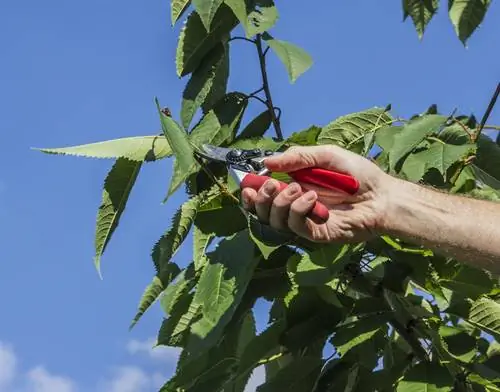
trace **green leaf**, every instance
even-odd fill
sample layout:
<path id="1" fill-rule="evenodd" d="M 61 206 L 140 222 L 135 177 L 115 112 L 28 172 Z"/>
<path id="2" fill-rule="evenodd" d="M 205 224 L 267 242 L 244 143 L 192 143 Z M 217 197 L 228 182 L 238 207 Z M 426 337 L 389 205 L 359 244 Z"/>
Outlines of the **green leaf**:
<path id="1" fill-rule="evenodd" d="M 224 4 L 222 4 L 217 11 L 212 22 L 210 32 L 207 32 L 201 19 L 197 12 L 192 12 L 189 16 L 185 25 L 180 32 L 176 53 L 176 68 L 178 77 L 183 77 L 192 72 L 198 67 L 202 59 L 229 33 L 237 26 L 238 21 L 229 7 Z"/>
<path id="2" fill-rule="evenodd" d="M 193 117 L 198 109 L 204 104 L 211 106 L 216 102 L 223 97 L 226 92 L 229 70 L 229 64 L 228 57 L 229 46 L 219 43 L 213 48 L 201 62 L 200 66 L 193 72 L 184 90 L 181 109 L 181 114 L 182 124 L 185 129 L 189 128 Z"/>
<path id="3" fill-rule="evenodd" d="M 174 263 L 170 263 L 164 267 L 162 271 L 154 277 L 152 281 L 146 288 L 141 298 L 139 303 L 138 310 L 129 328 L 132 329 L 137 323 L 142 316 L 150 307 L 156 300 L 164 290 L 167 285 L 180 273 L 179 267 Z"/>
<path id="4" fill-rule="evenodd" d="M 325 284 L 331 280 L 345 265 L 349 261 L 349 257 L 353 249 L 349 244 L 344 244 L 332 243 L 319 248 L 311 252 L 307 252 L 301 255 L 295 255 L 288 261 L 287 266 L 288 271 L 293 277 L 292 279 L 300 286 L 319 286 Z"/>
<path id="5" fill-rule="evenodd" d="M 446 117 L 438 115 L 426 115 L 415 119 L 404 125 L 400 132 L 398 132 L 394 138 L 392 148 L 389 154 L 390 169 L 394 169 L 396 165 L 417 147 L 426 137 L 438 132 L 445 123 L 447 119 Z"/>
<path id="6" fill-rule="evenodd" d="M 234 204 L 230 205 L 224 205 L 220 208 L 201 211 L 198 213 L 195 221 L 196 226 L 204 233 L 208 234 L 212 233 L 219 237 L 223 237 L 230 236 L 240 231 L 244 230 L 247 226 L 247 220 L 243 214 L 241 213 L 240 206 Z"/>
<path id="7" fill-rule="evenodd" d="M 207 255 L 209 259 L 201 274 L 193 302 L 202 304 L 203 317 L 192 325 L 191 332 L 187 348 L 189 352 L 201 352 L 212 347 L 222 335 L 225 327 L 231 319 L 245 292 L 258 262 L 254 252 L 254 244 L 250 239 L 247 231 L 243 231 L 222 241 L 214 251 Z"/>
<path id="8" fill-rule="evenodd" d="M 263 33 L 272 28 L 276 23 L 279 18 L 279 14 L 273 0 L 253 0 L 249 1 L 241 0 L 225 0 L 225 2 L 232 10 L 244 28 L 246 37 L 251 38 L 257 34 Z"/>
<path id="9" fill-rule="evenodd" d="M 445 180 L 448 180 L 447 175 L 447 170 L 453 165 L 464 158 L 466 158 L 469 153 L 475 151 L 475 144 L 453 145 L 440 142 L 434 142 L 428 149 L 415 153 L 409 155 L 404 162 L 401 171 L 409 181 L 419 182 L 429 170 L 435 168 L 444 176 Z"/>
<path id="10" fill-rule="evenodd" d="M 160 304 L 165 314 L 170 315 L 172 311 L 174 305 L 187 293 L 196 285 L 197 279 L 195 275 L 194 265 L 192 262 L 188 267 L 181 271 L 174 281 L 172 281 L 162 293 L 160 297 Z"/>
<path id="11" fill-rule="evenodd" d="M 173 218 L 171 226 L 160 238 L 155 244 L 152 251 L 152 257 L 156 270 L 160 271 L 164 265 L 168 263 L 175 254 L 187 236 L 194 222 L 200 202 L 200 197 L 194 197 L 185 202 L 177 211 Z"/>
<path id="12" fill-rule="evenodd" d="M 286 67 L 289 77 L 289 79 L 292 84 L 313 65 L 312 57 L 304 50 L 294 44 L 281 40 L 274 39 L 271 35 L 265 32 L 262 36 L 268 45 Z"/>
<path id="13" fill-rule="evenodd" d="M 205 252 L 207 247 L 211 243 L 215 236 L 213 233 L 205 233 L 195 226 L 193 232 L 193 257 L 195 268 L 198 272 L 206 263 L 206 259 Z"/>
<path id="14" fill-rule="evenodd" d="M 244 112 L 248 104 L 248 100 L 246 100 L 242 94 L 234 92 L 228 94 L 224 97 L 207 113 L 202 118 L 189 135 L 189 142 L 196 147 L 200 147 L 203 144 L 209 144 L 218 146 L 232 141 L 237 130 Z M 173 194 L 188 177 L 197 171 L 199 166 L 191 153 L 191 158 L 194 161 L 187 167 L 182 167 L 181 163 L 176 159 L 173 170 L 173 175 L 167 196 L 164 202 Z"/>
<path id="15" fill-rule="evenodd" d="M 189 330 L 191 326 L 199 317 L 201 313 L 201 304 L 193 300 L 194 293 L 187 293 L 180 297 L 173 305 L 169 317 L 164 319 L 159 331 L 157 339 L 159 345 L 174 346 L 181 347 L 185 345 L 189 335 Z"/>
<path id="16" fill-rule="evenodd" d="M 125 158 L 135 161 L 148 162 L 159 160 L 171 155 L 172 151 L 168 142 L 163 136 L 153 135 L 149 136 L 143 136 L 129 137 L 82 145 L 58 148 L 33 148 L 47 154 L 66 155 L 91 158 L 106 158 L 110 159 Z"/>
<path id="17" fill-rule="evenodd" d="M 318 144 L 318 138 L 323 128 L 314 125 L 306 129 L 298 132 L 294 132 L 286 141 L 287 143 L 292 144 L 306 146 L 310 146 Z"/>
<path id="18" fill-rule="evenodd" d="M 403 0 L 404 21 L 409 16 L 411 17 L 415 26 L 419 38 L 422 39 L 426 28 L 429 23 L 438 10 L 439 4 L 439 0 Z"/>
<path id="19" fill-rule="evenodd" d="M 477 339 L 470 335 L 462 328 L 441 325 L 439 329 L 439 334 L 443 339 L 446 344 L 447 351 L 455 358 L 463 362 L 469 362 L 476 356 L 477 344 Z"/>
<path id="20" fill-rule="evenodd" d="M 373 108 L 339 117 L 328 124 L 322 130 L 317 139 L 318 144 L 334 144 L 347 149 L 360 153 L 363 149 L 365 145 L 364 139 L 365 135 L 378 130 L 390 124 L 393 120 L 391 116 L 382 108 L 375 107 Z"/>
<path id="21" fill-rule="evenodd" d="M 174 26 L 177 21 L 187 9 L 191 2 L 190 0 L 171 0 L 171 25 Z"/>
<path id="22" fill-rule="evenodd" d="M 453 390 L 454 380 L 450 375 L 447 369 L 436 362 L 432 363 L 425 362 L 421 362 L 411 368 L 405 373 L 403 379 L 398 384 L 396 391 L 399 392 L 450 392 Z"/>
<path id="23" fill-rule="evenodd" d="M 255 138 L 262 137 L 269 128 L 272 123 L 272 118 L 271 114 L 269 110 L 265 110 L 257 116 L 246 126 L 236 140 L 241 140 L 249 138 Z"/>
<path id="24" fill-rule="evenodd" d="M 468 322 L 487 333 L 493 335 L 496 339 L 500 339 L 500 304 L 486 297 L 481 297 L 472 304 L 467 319 Z"/>
<path id="25" fill-rule="evenodd" d="M 196 162 L 194 158 L 193 149 L 191 145 L 187 134 L 179 125 L 176 121 L 162 113 L 158 100 L 155 99 L 162 126 L 162 130 L 172 149 L 175 156 L 175 161 L 178 165 L 180 170 L 185 171 L 189 170 L 191 167 L 196 165 Z"/>
<path id="26" fill-rule="evenodd" d="M 387 322 L 390 320 L 391 314 L 384 314 L 382 315 L 377 315 L 360 318 L 359 320 L 349 324 L 347 324 L 336 329 L 335 333 L 331 340 L 332 345 L 334 345 L 341 356 L 344 356 L 348 351 L 369 340 L 379 333 L 386 333 L 387 329 Z"/>
<path id="27" fill-rule="evenodd" d="M 192 4 L 199 15 L 202 22 L 206 30 L 209 32 L 211 24 L 216 13 L 219 8 L 224 1 L 225 0 L 192 0 Z"/>
<path id="28" fill-rule="evenodd" d="M 274 392 L 278 391 L 297 392 L 310 391 L 314 385 L 317 377 L 320 372 L 324 362 L 321 357 L 311 356 L 304 356 L 302 357 L 297 357 L 286 366 L 276 373 L 274 377 L 257 388 L 257 392 Z"/>
<path id="29" fill-rule="evenodd" d="M 453 277 L 446 279 L 440 279 L 439 282 L 442 286 L 447 288 L 453 291 L 457 294 L 465 296 L 474 300 L 480 296 L 489 292 L 493 289 L 494 283 L 490 275 L 487 271 L 477 268 L 469 266 L 464 264 L 460 266 L 460 268 Z"/>
<path id="30" fill-rule="evenodd" d="M 261 138 L 257 137 L 242 139 L 238 138 L 228 146 L 232 148 L 243 149 L 253 149 L 257 148 L 260 149 L 276 151 L 280 149 L 285 143 L 284 141 L 275 141 L 274 139 L 266 137 Z"/>
<path id="31" fill-rule="evenodd" d="M 95 234 L 95 249 L 94 264 L 101 278 L 100 263 L 101 257 L 105 250 L 114 232 L 118 225 L 127 203 L 132 189 L 135 183 L 142 165 L 140 162 L 129 160 L 125 158 L 118 158 L 109 172 L 104 182 L 104 187 L 102 195 L 102 199 L 97 216 Z"/>
<path id="32" fill-rule="evenodd" d="M 465 45 L 467 41 L 473 33 L 483 21 L 484 18 L 491 3 L 491 0 L 449 0 L 448 9 L 449 16 L 457 35 L 463 44 Z"/>

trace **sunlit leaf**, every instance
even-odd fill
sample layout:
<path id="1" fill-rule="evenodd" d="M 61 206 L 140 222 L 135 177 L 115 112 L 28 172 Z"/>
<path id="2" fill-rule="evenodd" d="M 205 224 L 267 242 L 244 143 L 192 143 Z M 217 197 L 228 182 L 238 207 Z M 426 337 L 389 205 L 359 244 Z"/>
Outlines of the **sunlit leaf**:
<path id="1" fill-rule="evenodd" d="M 172 151 L 168 142 L 163 135 L 151 135 L 149 136 L 143 136 L 129 137 L 81 145 L 58 148 L 37 148 L 35 149 L 49 154 L 64 155 L 92 158 L 106 158 L 110 159 L 125 158 L 135 161 L 146 161 L 144 162 L 155 161 L 170 156 Z"/>
<path id="2" fill-rule="evenodd" d="M 182 77 L 194 71 L 199 65 L 201 61 L 233 28 L 237 26 L 238 21 L 228 6 L 222 4 L 216 13 L 212 22 L 210 31 L 208 34 L 198 13 L 192 12 L 189 16 L 185 25 L 182 29 L 179 38 L 176 54 L 176 67 L 178 76 Z"/>
<path id="3" fill-rule="evenodd" d="M 438 115 L 427 115 L 415 119 L 404 125 L 402 129 L 398 132 L 394 138 L 392 147 L 389 156 L 389 161 L 391 169 L 395 169 L 396 165 L 417 147 L 426 137 L 438 132 L 445 123 L 447 119 L 446 117 Z"/>
<path id="4" fill-rule="evenodd" d="M 206 30 L 210 31 L 210 27 L 213 19 L 217 11 L 221 5 L 225 0 L 192 0 L 192 4 L 199 15 L 202 22 Z"/>
<path id="5" fill-rule="evenodd" d="M 384 108 L 379 108 L 375 107 L 370 109 L 342 116 L 332 121 L 323 128 L 317 139 L 317 144 L 334 144 L 359 153 L 364 149 L 364 138 L 366 134 L 376 131 L 390 124 L 393 120 L 391 116 L 386 112 Z"/>
<path id="6" fill-rule="evenodd" d="M 404 21 L 409 15 L 412 19 L 420 40 L 423 36 L 427 26 L 433 17 L 436 13 L 439 7 L 439 0 L 403 0 Z"/>
<path id="7" fill-rule="evenodd" d="M 217 101 L 223 97 L 226 92 L 226 88 L 229 69 L 228 57 L 229 46 L 219 42 L 202 61 L 200 65 L 192 74 L 184 90 L 181 109 L 182 126 L 186 129 L 188 129 L 196 112 L 202 105 L 211 106 Z"/>
<path id="8" fill-rule="evenodd" d="M 190 4 L 192 0 L 171 0 L 171 22 L 172 26 L 173 26 L 186 10 Z"/>
<path id="9" fill-rule="evenodd" d="M 269 33 L 264 33 L 262 37 L 272 50 L 286 67 L 289 77 L 290 82 L 293 83 L 305 72 L 313 65 L 312 57 L 303 49 L 294 44 L 281 40 L 274 39 Z"/>
<path id="10" fill-rule="evenodd" d="M 473 33 L 481 24 L 491 3 L 491 0 L 449 0 L 448 9 L 450 19 L 457 35 L 464 45 Z"/>

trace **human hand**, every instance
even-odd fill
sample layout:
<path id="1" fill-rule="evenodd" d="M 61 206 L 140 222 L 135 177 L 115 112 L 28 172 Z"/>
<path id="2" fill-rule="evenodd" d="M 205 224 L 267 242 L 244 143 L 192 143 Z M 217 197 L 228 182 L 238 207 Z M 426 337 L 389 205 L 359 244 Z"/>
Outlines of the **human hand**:
<path id="1" fill-rule="evenodd" d="M 293 147 L 281 154 L 267 158 L 264 163 L 269 170 L 276 172 L 289 172 L 309 167 L 317 167 L 348 174 L 358 179 L 360 186 L 358 192 L 354 195 L 318 188 L 308 184 L 291 182 L 286 189 L 280 192 L 278 182 L 273 179 L 267 181 L 258 192 L 250 188 L 243 188 L 242 193 L 243 205 L 245 209 L 255 212 L 260 221 L 280 231 L 290 231 L 300 236 L 315 242 L 330 242 L 335 241 L 352 242 L 363 241 L 372 237 L 381 226 L 381 222 L 387 210 L 387 201 L 394 178 L 385 173 L 374 163 L 359 155 L 334 145 L 322 145 L 307 147 Z M 307 216 L 317 200 L 321 201 L 330 211 L 328 222 L 321 224 L 315 223 Z"/>

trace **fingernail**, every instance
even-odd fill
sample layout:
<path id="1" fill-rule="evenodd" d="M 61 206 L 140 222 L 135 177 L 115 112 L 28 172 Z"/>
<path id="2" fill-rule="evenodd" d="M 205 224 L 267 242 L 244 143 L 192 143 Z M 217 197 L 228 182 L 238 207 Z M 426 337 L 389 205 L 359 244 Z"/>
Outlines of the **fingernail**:
<path id="1" fill-rule="evenodd" d="M 305 200 L 308 202 L 312 202 L 316 200 L 317 196 L 315 192 L 313 191 L 308 191 L 304 196 Z"/>
<path id="2" fill-rule="evenodd" d="M 295 183 L 292 183 L 288 185 L 286 189 L 288 195 L 291 196 L 292 196 L 298 193 L 300 189 L 300 187 L 299 185 Z"/>
<path id="3" fill-rule="evenodd" d="M 270 181 L 269 181 L 264 184 L 263 192 L 267 195 L 265 196 L 269 196 L 269 197 L 273 195 L 276 189 L 274 182 Z"/>

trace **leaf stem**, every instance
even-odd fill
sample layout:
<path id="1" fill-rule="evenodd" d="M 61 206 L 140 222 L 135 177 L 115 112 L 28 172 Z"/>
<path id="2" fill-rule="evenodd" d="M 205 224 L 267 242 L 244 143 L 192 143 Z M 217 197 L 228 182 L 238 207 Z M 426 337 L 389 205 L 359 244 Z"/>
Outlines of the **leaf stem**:
<path id="1" fill-rule="evenodd" d="M 281 128 L 280 122 L 275 113 L 267 75 L 265 56 L 265 52 L 263 51 L 261 34 L 258 34 L 255 42 L 257 49 L 262 77 L 264 93 L 265 93 L 267 106 L 271 114 L 272 121 L 275 129 L 278 140 L 283 140 L 283 134 Z"/>
<path id="2" fill-rule="evenodd" d="M 234 36 L 236 37 L 231 37 L 228 42 L 235 40 L 241 40 L 249 42 L 253 44 L 255 43 L 255 41 L 251 39 L 244 37 L 238 36 Z"/>

